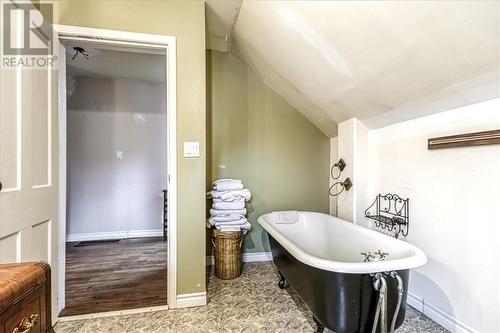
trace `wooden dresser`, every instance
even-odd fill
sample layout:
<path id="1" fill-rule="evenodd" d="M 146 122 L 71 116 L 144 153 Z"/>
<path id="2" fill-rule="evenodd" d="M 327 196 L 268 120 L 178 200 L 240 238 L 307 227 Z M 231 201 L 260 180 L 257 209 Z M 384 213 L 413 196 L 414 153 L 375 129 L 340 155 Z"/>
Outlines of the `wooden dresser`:
<path id="1" fill-rule="evenodd" d="M 51 317 L 50 266 L 44 262 L 31 262 L 33 263 L 10 264 L 0 264 L 0 333 L 40 333 L 53 332 L 51 322 Z"/>

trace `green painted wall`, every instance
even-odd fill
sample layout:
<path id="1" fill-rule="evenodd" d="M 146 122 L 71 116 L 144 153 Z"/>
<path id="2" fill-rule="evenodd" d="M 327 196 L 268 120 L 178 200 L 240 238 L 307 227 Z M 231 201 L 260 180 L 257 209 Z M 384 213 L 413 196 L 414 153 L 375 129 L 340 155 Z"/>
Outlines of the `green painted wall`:
<path id="1" fill-rule="evenodd" d="M 182 153 L 183 141 L 200 141 L 202 157 L 198 159 L 185 159 L 180 155 L 178 161 L 178 204 L 177 289 L 178 294 L 202 292 L 206 290 L 205 281 L 205 169 L 205 116 L 206 112 L 205 81 L 205 13 L 203 1 L 150 0 L 146 1 L 120 0 L 94 0 L 78 1 L 62 0 L 57 2 L 59 6 L 59 24 L 175 36 L 177 41 L 177 110 L 178 118 L 177 129 L 178 151 Z"/>
<path id="2" fill-rule="evenodd" d="M 265 213 L 277 210 L 307 210 L 328 213 L 329 209 L 328 195 L 329 173 L 329 138 L 304 117 L 285 100 L 265 84 L 241 62 L 231 54 L 214 51 L 207 51 L 207 146 L 211 151 L 207 153 L 207 187 L 216 178 L 235 178 L 242 179 L 245 185 L 253 193 L 253 199 L 247 207 L 252 230 L 245 240 L 245 252 L 261 252 L 270 250 L 267 236 L 257 223 L 257 218 Z"/>

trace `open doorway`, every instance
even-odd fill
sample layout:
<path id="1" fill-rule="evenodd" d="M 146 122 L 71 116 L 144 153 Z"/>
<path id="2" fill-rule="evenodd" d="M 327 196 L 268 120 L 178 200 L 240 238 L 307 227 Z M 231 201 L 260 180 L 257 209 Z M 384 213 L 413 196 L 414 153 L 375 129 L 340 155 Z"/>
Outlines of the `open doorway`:
<path id="1" fill-rule="evenodd" d="M 175 258 L 176 236 L 176 157 L 175 38 L 171 37 L 57 25 L 60 44 L 59 58 L 63 65 L 59 72 L 60 186 L 60 218 L 61 222 L 59 246 L 60 259 L 58 291 L 59 295 L 58 306 L 61 317 L 81 314 L 90 316 L 104 312 L 141 312 L 176 305 L 176 262 Z M 92 167 L 85 172 L 82 154 L 101 161 L 101 166 L 113 167 L 113 163 L 134 160 L 133 165 L 119 164 L 121 171 L 111 173 Z M 102 152 L 118 142 L 120 137 L 124 141 L 123 148 L 112 149 L 113 160 L 102 161 Z M 90 229 L 82 229 L 81 218 L 101 220 L 95 233 Z M 93 203 L 95 210 L 102 212 L 99 217 L 78 205 L 78 201 Z M 95 141 L 108 123 L 107 139 Z M 89 61 L 93 55 L 100 55 L 101 61 L 97 64 Z M 72 167 L 75 150 L 80 169 Z M 83 308 L 73 301 L 78 298 L 85 299 Z M 128 117 L 121 115 L 121 122 L 113 105 L 118 105 L 118 113 L 125 113 Z M 91 256 L 99 269 L 86 267 L 92 264 Z M 66 260 L 70 269 L 80 267 L 80 271 L 66 270 Z M 128 185 L 128 195 L 123 193 L 123 184 Z M 157 131 L 147 127 L 146 123 L 153 123 Z M 106 224 L 113 229 L 107 232 L 102 225 Z M 104 294 L 92 293 L 91 289 L 100 290 Z M 79 56 L 83 66 L 75 65 Z M 137 170 L 130 175 L 122 170 Z M 84 228 L 94 228 L 87 221 Z M 76 183 L 81 192 L 73 191 Z M 83 132 L 98 132 L 89 136 Z M 105 190 L 95 188 L 104 184 Z M 167 201 L 172 208 L 166 210 Z M 102 111 L 109 113 L 115 116 L 104 115 Z M 144 220 L 154 220 L 152 225 Z M 88 115 L 91 111 L 100 115 Z M 111 206 L 105 207 L 106 200 Z M 154 186 L 154 196 L 150 195 Z M 92 283 L 99 281 L 98 286 Z"/>
<path id="2" fill-rule="evenodd" d="M 167 183 L 166 137 L 165 56 L 161 55 L 90 47 L 77 42 L 66 44 L 67 156 L 67 172 L 66 193 L 67 201 L 66 224 L 66 293 L 65 308 L 60 315 L 66 316 L 167 305 L 167 229 L 165 209 L 168 203 L 166 199 Z"/>

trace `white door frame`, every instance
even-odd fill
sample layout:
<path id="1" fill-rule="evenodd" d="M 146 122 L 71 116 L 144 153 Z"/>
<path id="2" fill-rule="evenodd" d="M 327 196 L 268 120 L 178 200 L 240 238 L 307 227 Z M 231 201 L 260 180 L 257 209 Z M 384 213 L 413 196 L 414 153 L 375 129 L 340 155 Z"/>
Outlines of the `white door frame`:
<path id="1" fill-rule="evenodd" d="M 166 84 L 167 118 L 167 168 L 168 206 L 168 238 L 167 271 L 168 280 L 167 293 L 167 303 L 169 308 L 175 308 L 177 300 L 177 176 L 177 136 L 176 65 L 176 40 L 175 36 L 156 35 L 62 25 L 53 25 L 57 35 L 57 41 L 63 41 L 76 40 L 115 49 L 132 50 L 136 52 L 142 52 L 162 54 L 166 56 Z M 60 312 L 65 307 L 65 259 L 66 227 L 66 122 L 66 75 L 65 71 L 66 61 L 65 48 L 61 46 L 59 54 L 59 142 L 60 146 L 59 173 L 60 182 L 59 189 L 59 219 L 60 223 L 59 234 L 59 282 L 58 289 L 59 295 L 57 307 Z"/>

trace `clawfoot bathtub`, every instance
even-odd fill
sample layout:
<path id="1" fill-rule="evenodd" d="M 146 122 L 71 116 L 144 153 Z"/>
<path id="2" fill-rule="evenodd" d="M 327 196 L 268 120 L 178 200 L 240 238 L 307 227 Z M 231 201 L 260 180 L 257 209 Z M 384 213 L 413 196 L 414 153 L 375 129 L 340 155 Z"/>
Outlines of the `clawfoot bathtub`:
<path id="1" fill-rule="evenodd" d="M 427 259 L 424 253 L 416 247 L 408 243 L 341 219 L 324 214 L 311 212 L 299 212 L 297 222 L 292 224 L 279 224 L 278 213 L 270 213 L 259 217 L 258 222 L 268 232 L 274 262 L 281 276 L 279 287 L 284 288 L 289 282 L 311 310 L 318 325 L 318 332 L 322 331 L 325 326 L 338 333 L 371 332 L 375 325 L 377 331 L 387 331 L 392 322 L 393 329 L 399 327 L 404 321 L 410 269 L 424 265 Z M 386 298 L 385 314 L 388 324 L 384 325 L 378 318 L 380 290 L 373 287 L 380 284 L 381 279 L 386 285 Z"/>

